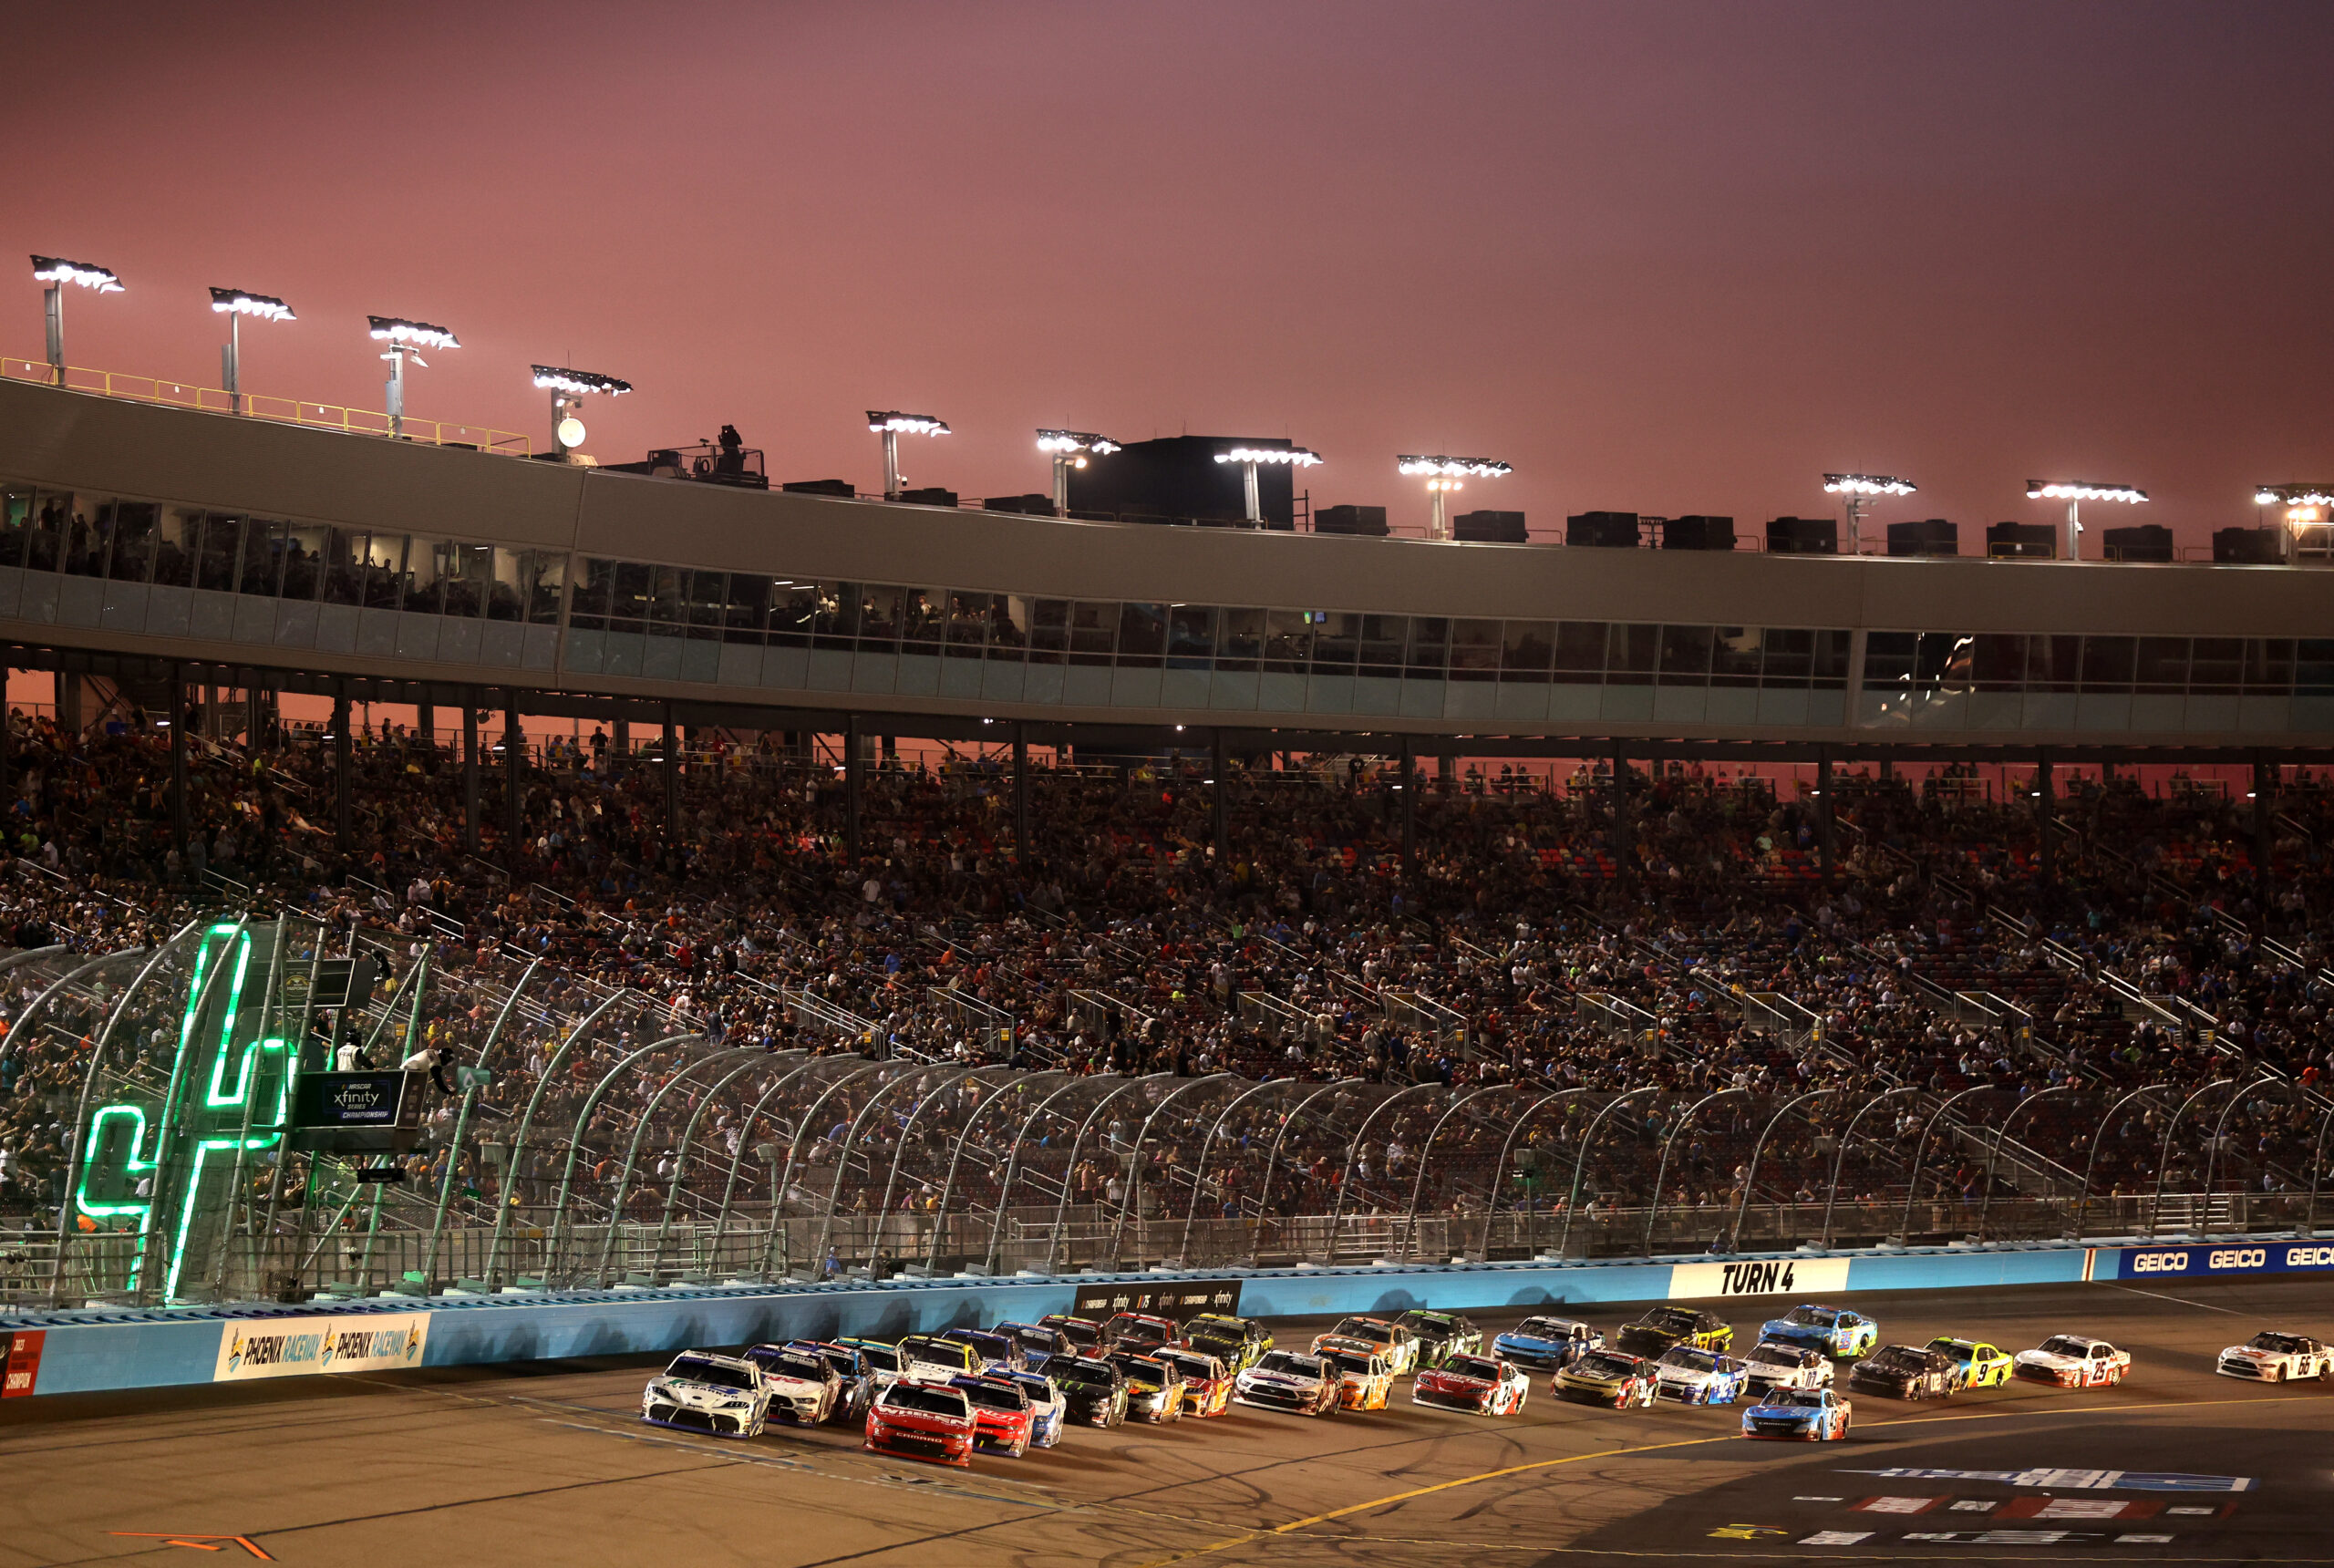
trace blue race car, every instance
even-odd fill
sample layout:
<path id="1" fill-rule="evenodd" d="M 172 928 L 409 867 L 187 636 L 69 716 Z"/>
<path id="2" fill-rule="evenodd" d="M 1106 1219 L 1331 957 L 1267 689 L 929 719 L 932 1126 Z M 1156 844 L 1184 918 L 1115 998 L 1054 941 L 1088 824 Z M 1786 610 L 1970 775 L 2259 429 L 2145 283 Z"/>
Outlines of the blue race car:
<path id="1" fill-rule="evenodd" d="M 1742 1413 L 1742 1435 L 1747 1439 L 1775 1440 L 1829 1441 L 1843 1439 L 1850 1427 L 1852 1401 L 1828 1388 L 1778 1389 Z"/>
<path id="2" fill-rule="evenodd" d="M 1015 1370 L 1024 1369 L 1028 1365 L 1027 1348 L 1017 1336 L 1004 1332 L 965 1328 L 945 1330 L 938 1337 L 966 1346 L 973 1353 L 976 1363 L 981 1365 L 1003 1364 Z"/>
<path id="3" fill-rule="evenodd" d="M 1814 1305 L 1800 1305 L 1781 1317 L 1763 1324 L 1760 1337 L 1814 1349 L 1841 1359 L 1866 1356 L 1877 1346 L 1878 1327 L 1876 1321 L 1845 1309 Z"/>
<path id="4" fill-rule="evenodd" d="M 1602 1333 L 1585 1322 L 1552 1316 L 1534 1316 L 1527 1318 L 1515 1328 L 1497 1335 L 1490 1351 L 1494 1359 L 1540 1370 L 1560 1370 L 1573 1364 L 1579 1357 L 1606 1346 Z"/>
<path id="5" fill-rule="evenodd" d="M 1027 1395 L 1032 1409 L 1031 1447 L 1043 1449 L 1056 1446 L 1060 1442 L 1067 1407 L 1060 1390 L 1051 1378 L 1034 1371 L 1012 1369 L 1000 1363 L 993 1363 L 986 1369 L 986 1375 L 1017 1384 Z"/>

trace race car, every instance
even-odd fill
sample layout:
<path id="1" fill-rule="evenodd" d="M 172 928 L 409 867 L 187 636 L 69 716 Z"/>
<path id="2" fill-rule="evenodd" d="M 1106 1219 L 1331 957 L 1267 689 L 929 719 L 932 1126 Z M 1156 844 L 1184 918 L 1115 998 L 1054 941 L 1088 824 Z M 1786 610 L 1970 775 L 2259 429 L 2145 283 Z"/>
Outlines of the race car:
<path id="1" fill-rule="evenodd" d="M 830 1414 L 831 1421 L 862 1424 L 878 1387 L 878 1380 L 864 1353 L 849 1343 L 821 1342 L 811 1346 L 837 1373 L 840 1384 L 839 1397 Z"/>
<path id="2" fill-rule="evenodd" d="M 1741 1433 L 1745 1438 L 1774 1440 L 1832 1441 L 1842 1439 L 1849 1429 L 1853 1403 L 1828 1387 L 1815 1388 L 1781 1388 L 1743 1411 Z"/>
<path id="3" fill-rule="evenodd" d="M 1664 1353 L 1655 1363 L 1658 1397 L 1689 1404 L 1732 1404 L 1740 1394 L 1742 1380 L 1741 1363 L 1713 1352 L 1678 1344 Z"/>
<path id="4" fill-rule="evenodd" d="M 1235 1403 L 1314 1417 L 1331 1413 L 1338 1408 L 1342 1379 L 1338 1371 L 1318 1356 L 1276 1350 L 1266 1353 L 1255 1366 L 1236 1375 L 1234 1397 Z"/>
<path id="5" fill-rule="evenodd" d="M 647 1423 L 720 1436 L 749 1438 L 760 1436 L 766 1428 L 769 1397 L 758 1367 L 744 1358 L 690 1350 L 676 1356 L 663 1372 L 648 1380 L 642 1398 L 642 1419 Z"/>
<path id="6" fill-rule="evenodd" d="M 1067 1343 L 1059 1352 L 1091 1357 L 1108 1347 L 1108 1339 L 1100 1324 L 1090 1319 L 1059 1314 L 1042 1315 L 1038 1326 L 1055 1331 Z"/>
<path id="7" fill-rule="evenodd" d="M 1390 1395 L 1393 1377 L 1383 1357 L 1363 1342 L 1332 1342 L 1317 1353 L 1337 1371 L 1340 1381 L 1339 1404 L 1343 1409 L 1362 1411 L 1383 1410 Z"/>
<path id="8" fill-rule="evenodd" d="M 1234 1375 L 1254 1366 L 1275 1346 L 1272 1335 L 1254 1321 L 1227 1315 L 1202 1313 L 1184 1325 L 1184 1344 L 1194 1350 L 1219 1357 Z"/>
<path id="9" fill-rule="evenodd" d="M 2066 1387 L 2083 1387 L 2119 1385 L 2130 1369 L 2131 1355 L 2105 1341 L 2081 1336 L 2053 1335 L 2036 1348 L 2019 1352 L 2012 1359 L 2015 1377 Z"/>
<path id="10" fill-rule="evenodd" d="M 1955 1390 L 1996 1387 L 2007 1384 L 2013 1371 L 2011 1358 L 1991 1344 L 1950 1336 L 1939 1336 L 1929 1342 L 1928 1348 L 1947 1357 L 1954 1362 L 1959 1373 Z"/>
<path id="11" fill-rule="evenodd" d="M 1169 1346 L 1152 1352 L 1152 1358 L 1175 1368 L 1181 1374 L 1185 1414 L 1196 1417 L 1222 1416 L 1228 1408 L 1234 1377 L 1218 1357 L 1182 1346 Z"/>
<path id="12" fill-rule="evenodd" d="M 1111 1349 L 1124 1348 L 1143 1349 L 1151 1346 L 1180 1343 L 1182 1330 L 1172 1320 L 1159 1315 L 1122 1312 L 1112 1316 L 1102 1326 L 1102 1336 Z"/>
<path id="13" fill-rule="evenodd" d="M 1125 1376 L 1128 1385 L 1127 1417 L 1162 1424 L 1180 1418 L 1185 1403 L 1179 1369 L 1151 1356 L 1126 1347 L 1113 1348 L 1104 1358 Z"/>
<path id="14" fill-rule="evenodd" d="M 1388 1320 L 1367 1315 L 1350 1315 L 1340 1320 L 1333 1328 L 1315 1338 L 1312 1347 L 1317 1355 L 1324 1341 L 1335 1337 L 1368 1343 L 1386 1359 L 1395 1377 L 1415 1371 L 1420 1345 L 1413 1332 Z"/>
<path id="15" fill-rule="evenodd" d="M 1761 1326 L 1761 1338 L 1809 1346 L 1838 1358 L 1853 1358 L 1867 1355 L 1877 1346 L 1877 1321 L 1859 1314 L 1837 1307 L 1802 1304 Z"/>
<path id="16" fill-rule="evenodd" d="M 938 1337 L 963 1345 L 972 1352 L 976 1367 L 1004 1363 L 1017 1368 L 1028 1366 L 1028 1355 L 1017 1340 L 1012 1336 L 977 1329 L 960 1328 L 945 1331 Z"/>
<path id="17" fill-rule="evenodd" d="M 1420 1406 L 1461 1410 L 1482 1415 L 1512 1415 L 1521 1413 L 1529 1396 L 1529 1376 L 1516 1365 L 1480 1355 L 1463 1354 L 1449 1357 L 1440 1366 L 1420 1371 L 1412 1384 L 1412 1404 Z"/>
<path id="18" fill-rule="evenodd" d="M 1652 1363 L 1644 1358 L 1610 1350 L 1591 1351 L 1554 1375 L 1551 1388 L 1557 1398 L 1575 1402 L 1608 1405 L 1616 1408 L 1651 1407 L 1658 1398 L 1658 1380 Z"/>
<path id="19" fill-rule="evenodd" d="M 1585 1322 L 1554 1316 L 1534 1316 L 1493 1337 L 1491 1353 L 1495 1358 L 1540 1370 L 1554 1370 L 1568 1365 L 1588 1351 L 1604 1347 L 1603 1334 Z"/>
<path id="20" fill-rule="evenodd" d="M 1483 1343 L 1482 1331 L 1460 1315 L 1412 1308 L 1395 1319 L 1397 1326 L 1410 1330 L 1419 1342 L 1418 1366 L 1422 1368 L 1443 1366 L 1453 1355 L 1481 1356 Z"/>
<path id="21" fill-rule="evenodd" d="M 1003 1376 L 968 1375 L 952 1379 L 948 1386 L 965 1393 L 976 1419 L 976 1447 L 995 1449 L 1015 1459 L 1025 1457 L 1034 1439 L 1035 1416 L 1026 1390 Z"/>
<path id="22" fill-rule="evenodd" d="M 873 1381 L 877 1389 L 904 1376 L 906 1363 L 897 1346 L 862 1337 L 847 1336 L 833 1342 L 837 1346 L 857 1351 L 865 1364 L 866 1373 Z"/>
<path id="23" fill-rule="evenodd" d="M 914 1382 L 945 1383 L 956 1376 L 975 1371 L 981 1365 L 973 1349 L 960 1341 L 932 1335 L 907 1335 L 898 1344 L 904 1378 Z"/>
<path id="24" fill-rule="evenodd" d="M 1906 1399 L 1947 1397 L 1957 1388 L 1962 1371 L 1958 1363 L 1939 1351 L 1903 1345 L 1890 1345 L 1878 1350 L 1871 1357 L 1854 1364 L 1850 1372 L 1849 1388 Z"/>
<path id="25" fill-rule="evenodd" d="M 1830 1387 L 1836 1373 L 1832 1360 L 1821 1351 L 1775 1340 L 1762 1340 L 1742 1359 L 1743 1383 L 1747 1392 L 1759 1395 L 1776 1388 L 1807 1388 Z"/>
<path id="26" fill-rule="evenodd" d="M 2221 1375 L 2278 1383 L 2304 1377 L 2326 1378 L 2334 1375 L 2334 1352 L 2324 1343 L 2309 1336 L 2277 1331 L 2263 1331 L 2242 1345 L 2223 1349 L 2216 1359 L 2215 1370 Z"/>
<path id="27" fill-rule="evenodd" d="M 1013 1340 L 1023 1349 L 1025 1365 L 1035 1367 L 1051 1357 L 1071 1348 L 1064 1336 L 1057 1329 L 1034 1324 L 1013 1321 L 1003 1321 L 995 1325 L 991 1332 Z"/>
<path id="28" fill-rule="evenodd" d="M 1111 1429 L 1122 1425 L 1127 1417 L 1131 1390 L 1123 1371 L 1104 1358 L 1078 1356 L 1058 1356 L 1048 1362 L 1042 1371 L 1059 1387 L 1067 1407 L 1067 1419 L 1084 1424 Z"/>
<path id="29" fill-rule="evenodd" d="M 1730 1349 L 1733 1328 L 1710 1312 L 1677 1306 L 1663 1305 L 1651 1308 L 1618 1330 L 1613 1346 L 1627 1355 L 1650 1358 L 1658 1357 L 1674 1345 L 1684 1344 L 1692 1347 L 1723 1353 Z"/>
<path id="30" fill-rule="evenodd" d="M 977 1435 L 977 1419 L 966 1393 L 958 1387 L 900 1381 L 885 1387 L 873 1403 L 866 1420 L 863 1447 L 868 1451 L 968 1468 Z"/>
<path id="31" fill-rule="evenodd" d="M 1025 1370 L 1007 1370 L 993 1366 L 984 1375 L 1001 1378 L 1020 1387 L 1029 1401 L 1032 1419 L 1031 1446 L 1048 1449 L 1060 1443 L 1068 1408 L 1060 1389 L 1045 1374 Z"/>
<path id="32" fill-rule="evenodd" d="M 842 1379 L 817 1346 L 811 1344 L 765 1344 L 749 1347 L 741 1357 L 758 1367 L 769 1397 L 769 1414 L 800 1424 L 812 1425 L 826 1422 L 842 1398 Z"/>

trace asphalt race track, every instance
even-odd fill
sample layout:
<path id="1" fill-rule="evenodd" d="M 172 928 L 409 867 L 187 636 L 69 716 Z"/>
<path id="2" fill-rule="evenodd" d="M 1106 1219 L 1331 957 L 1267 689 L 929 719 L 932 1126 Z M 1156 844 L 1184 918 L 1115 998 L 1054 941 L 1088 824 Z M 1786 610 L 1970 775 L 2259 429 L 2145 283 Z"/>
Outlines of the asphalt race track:
<path id="1" fill-rule="evenodd" d="M 2212 1352 L 2272 1326 L 2329 1336 L 2334 1314 L 2322 1282 L 2269 1280 L 2147 1291 L 2102 1284 L 1854 1297 L 1881 1321 L 1884 1342 L 1955 1333 L 2026 1349 L 2054 1330 L 2100 1334 L 2133 1351 L 2133 1375 L 2121 1388 L 2077 1393 L 2023 1384 L 1916 1406 L 1860 1397 L 1851 1439 L 1829 1446 L 1751 1443 L 1739 1439 L 1736 1408 L 1612 1412 L 1557 1404 L 1540 1375 L 1523 1417 L 1497 1421 L 1411 1408 L 1405 1383 L 1388 1412 L 1308 1419 L 1250 1411 L 1159 1429 L 1071 1429 L 1059 1448 L 953 1470 L 865 1455 L 842 1427 L 736 1443 L 646 1427 L 635 1415 L 647 1364 L 576 1364 L 293 1380 L 244 1389 L 20 1400 L 0 1409 L 0 1567 L 144 1560 L 346 1564 L 910 1565 L 1000 1564 L 1483 1564 L 1654 1560 L 2334 1562 L 2334 1385 L 2253 1386 L 2210 1373 Z M 2144 1490 L 2129 1484 L 2135 1471 L 2231 1478 L 2220 1490 Z M 1786 1298 L 1730 1303 L 1740 1350 Z M 1309 1336 L 1310 1325 L 1275 1325 L 1284 1346 Z"/>

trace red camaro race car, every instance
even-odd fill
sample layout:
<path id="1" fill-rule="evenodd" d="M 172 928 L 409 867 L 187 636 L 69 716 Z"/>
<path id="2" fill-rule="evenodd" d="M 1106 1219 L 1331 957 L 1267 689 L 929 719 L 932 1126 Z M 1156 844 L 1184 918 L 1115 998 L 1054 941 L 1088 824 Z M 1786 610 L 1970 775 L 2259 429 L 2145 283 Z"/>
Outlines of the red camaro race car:
<path id="1" fill-rule="evenodd" d="M 966 1394 L 957 1387 L 899 1382 L 884 1388 L 869 1409 L 863 1447 L 870 1451 L 968 1468 L 976 1438 L 976 1418 Z"/>
<path id="2" fill-rule="evenodd" d="M 969 1401 L 976 1421 L 976 1446 L 995 1449 L 1017 1459 L 1025 1456 L 1033 1439 L 1034 1411 L 1024 1387 L 1006 1377 L 969 1374 L 952 1380 L 950 1387 L 963 1392 Z"/>
<path id="3" fill-rule="evenodd" d="M 1521 1367 L 1486 1357 L 1461 1354 L 1453 1356 L 1441 1367 L 1420 1371 L 1413 1382 L 1412 1399 L 1415 1405 L 1457 1409 L 1482 1415 L 1511 1415 L 1522 1412 L 1528 1396 L 1530 1379 Z"/>

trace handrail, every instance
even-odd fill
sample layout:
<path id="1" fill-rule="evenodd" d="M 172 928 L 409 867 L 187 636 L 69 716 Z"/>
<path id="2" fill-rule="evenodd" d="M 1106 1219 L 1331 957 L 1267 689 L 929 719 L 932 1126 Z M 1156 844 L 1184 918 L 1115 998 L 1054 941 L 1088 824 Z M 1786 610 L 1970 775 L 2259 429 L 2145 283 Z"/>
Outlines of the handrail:
<path id="1" fill-rule="evenodd" d="M 530 455 L 529 438 L 522 433 L 405 416 L 398 431 L 386 413 L 247 393 L 238 394 L 179 381 L 72 366 L 61 372 L 46 362 L 0 356 L 0 378 L 34 382 L 77 392 L 231 416 L 239 415 L 283 423 L 522 457 Z"/>

